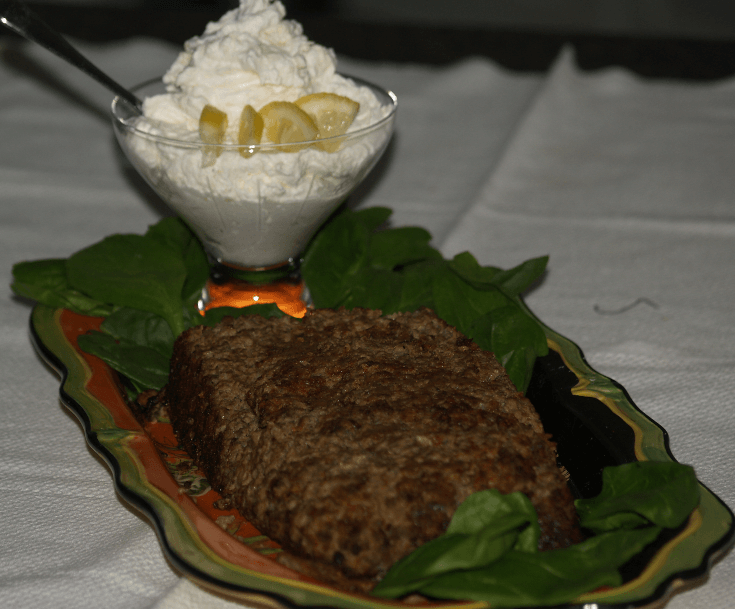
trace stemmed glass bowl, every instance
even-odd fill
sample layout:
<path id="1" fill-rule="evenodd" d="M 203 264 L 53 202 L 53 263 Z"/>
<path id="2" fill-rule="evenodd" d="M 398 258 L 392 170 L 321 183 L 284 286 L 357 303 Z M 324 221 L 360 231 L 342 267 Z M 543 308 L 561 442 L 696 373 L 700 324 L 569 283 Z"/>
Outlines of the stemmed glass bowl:
<path id="1" fill-rule="evenodd" d="M 382 115 L 372 123 L 343 135 L 293 144 L 262 143 L 257 145 L 205 144 L 200 140 L 198 132 L 184 133 L 175 138 L 165 135 L 151 121 L 141 118 L 125 100 L 115 98 L 111 107 L 114 130 L 120 145 L 130 162 L 168 206 L 186 222 L 201 241 L 213 263 L 227 269 L 253 271 L 293 266 L 311 238 L 327 218 L 367 175 L 384 152 L 393 130 L 397 106 L 396 95 L 361 79 L 350 77 L 359 86 L 368 87 L 380 102 Z M 158 78 L 132 89 L 141 98 L 166 92 L 163 82 Z"/>

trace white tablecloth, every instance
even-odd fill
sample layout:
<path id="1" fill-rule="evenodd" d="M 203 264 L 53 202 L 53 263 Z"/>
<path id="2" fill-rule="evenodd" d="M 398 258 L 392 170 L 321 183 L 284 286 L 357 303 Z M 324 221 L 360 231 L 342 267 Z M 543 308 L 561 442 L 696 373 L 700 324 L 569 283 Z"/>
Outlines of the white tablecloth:
<path id="1" fill-rule="evenodd" d="M 639 407 L 669 430 L 674 456 L 695 466 L 701 480 L 730 505 L 735 505 L 735 412 L 735 305 L 735 80 L 711 84 L 643 81 L 619 69 L 583 75 L 566 52 L 548 75 L 511 74 L 483 59 L 470 59 L 449 67 L 373 64 L 344 60 L 340 68 L 393 89 L 400 99 L 397 132 L 388 154 L 356 197 L 360 204 L 393 207 L 395 225 L 416 224 L 429 228 L 446 256 L 468 249 L 483 263 L 508 267 L 533 256 L 550 254 L 549 275 L 526 301 L 544 322 L 582 346 L 592 366 L 623 384 Z M 198 589 L 166 563 L 152 526 L 115 495 L 109 470 L 86 445 L 80 426 L 59 402 L 57 379 L 34 352 L 28 338 L 29 304 L 14 298 L 9 289 L 11 265 L 18 260 L 65 256 L 114 232 L 141 232 L 167 211 L 125 162 L 115 144 L 107 116 L 108 92 L 42 49 L 3 39 L 0 54 L 0 261 L 4 287 L 0 312 L 0 605 L 17 608 L 219 608 L 230 604 Z M 87 55 L 124 84 L 133 84 L 164 72 L 177 50 L 147 39 L 103 47 L 83 47 Z M 735 555 L 714 566 L 709 583 L 672 599 L 670 609 L 724 609 L 732 607 Z"/>

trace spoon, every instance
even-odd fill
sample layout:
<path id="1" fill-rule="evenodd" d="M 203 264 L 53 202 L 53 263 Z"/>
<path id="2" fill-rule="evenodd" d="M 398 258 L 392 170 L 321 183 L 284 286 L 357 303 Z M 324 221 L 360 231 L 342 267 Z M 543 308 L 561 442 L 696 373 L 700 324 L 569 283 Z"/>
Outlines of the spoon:
<path id="1" fill-rule="evenodd" d="M 142 102 L 138 97 L 115 81 L 88 60 L 63 38 L 59 33 L 48 26 L 23 2 L 19 0 L 0 0 L 0 23 L 27 39 L 42 46 L 81 70 L 99 82 L 132 105 L 138 113 L 142 115 Z"/>

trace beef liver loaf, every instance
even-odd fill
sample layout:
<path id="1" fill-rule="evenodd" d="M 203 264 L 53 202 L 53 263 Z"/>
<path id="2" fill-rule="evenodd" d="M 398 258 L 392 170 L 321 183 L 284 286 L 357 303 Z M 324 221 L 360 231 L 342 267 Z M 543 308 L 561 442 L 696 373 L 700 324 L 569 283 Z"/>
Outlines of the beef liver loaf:
<path id="1" fill-rule="evenodd" d="M 195 327 L 176 340 L 170 381 L 165 391 L 170 416 L 179 440 L 203 469 L 213 487 L 232 499 L 235 507 L 257 527 L 296 556 L 307 557 L 338 568 L 349 577 L 379 579 L 393 563 L 427 541 L 443 533 L 458 504 L 473 492 L 489 488 L 527 493 L 537 510 L 542 530 L 541 549 L 563 546 L 576 539 L 577 532 L 572 497 L 555 461 L 554 448 L 530 402 L 519 394 L 495 358 L 426 310 L 382 317 L 378 310 L 315 310 L 301 320 L 286 317 L 269 321 L 256 315 L 225 320 L 215 328 Z"/>

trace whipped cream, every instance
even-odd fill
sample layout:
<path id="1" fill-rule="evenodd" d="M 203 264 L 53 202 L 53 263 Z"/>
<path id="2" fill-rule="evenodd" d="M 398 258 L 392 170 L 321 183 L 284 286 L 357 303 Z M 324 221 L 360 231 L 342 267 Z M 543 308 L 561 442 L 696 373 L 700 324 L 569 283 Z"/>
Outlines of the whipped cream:
<path id="1" fill-rule="evenodd" d="M 394 103 L 387 97 L 381 101 L 371 89 L 337 73 L 334 52 L 307 39 L 299 23 L 285 19 L 285 9 L 278 0 L 241 0 L 239 7 L 224 14 L 220 20 L 208 24 L 203 34 L 186 41 L 184 49 L 163 78 L 165 92 L 144 99 L 144 116 L 138 120 L 126 146 L 133 163 L 171 207 L 188 222 L 201 239 L 211 256 L 223 263 L 246 268 L 261 268 L 281 264 L 298 255 L 324 220 L 370 170 L 390 138 L 392 116 L 380 128 L 365 130 L 394 112 Z M 258 110 L 273 100 L 294 101 L 307 94 L 322 92 L 346 96 L 361 105 L 340 149 L 332 153 L 313 146 L 294 152 L 267 152 L 262 150 L 245 159 L 236 148 L 225 149 L 213 165 L 204 168 L 199 140 L 199 116 L 207 103 L 229 115 L 224 144 L 236 144 L 241 111 L 247 103 Z"/>

